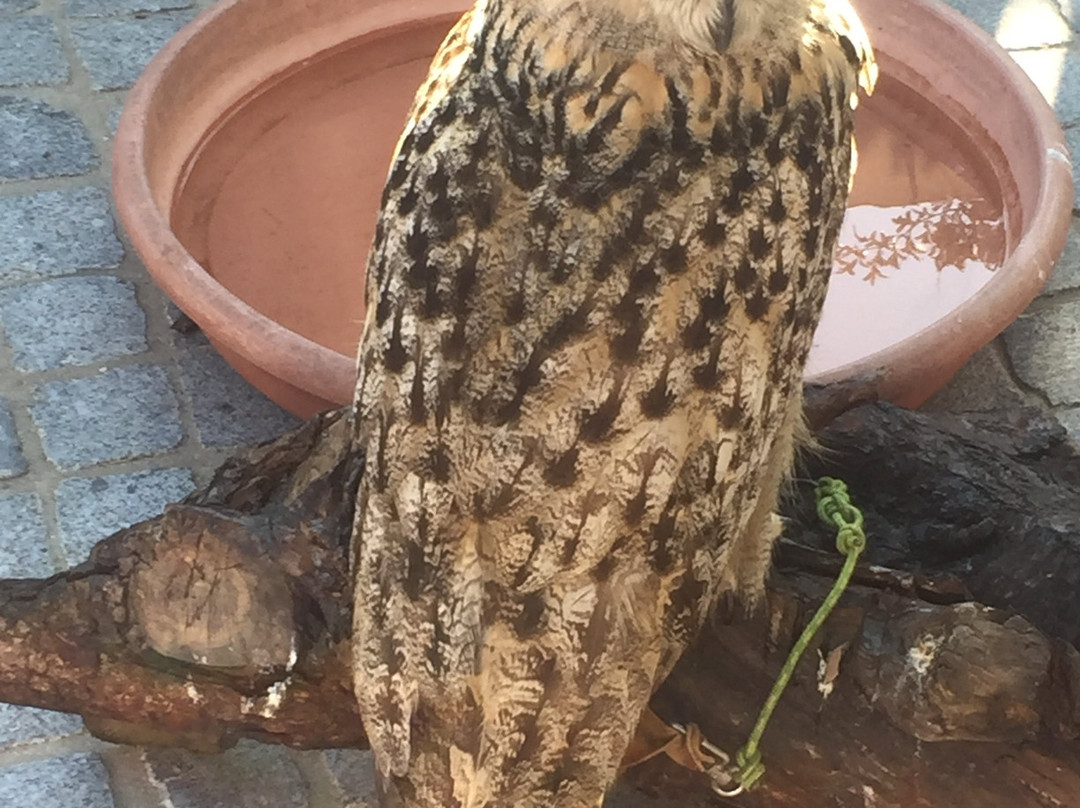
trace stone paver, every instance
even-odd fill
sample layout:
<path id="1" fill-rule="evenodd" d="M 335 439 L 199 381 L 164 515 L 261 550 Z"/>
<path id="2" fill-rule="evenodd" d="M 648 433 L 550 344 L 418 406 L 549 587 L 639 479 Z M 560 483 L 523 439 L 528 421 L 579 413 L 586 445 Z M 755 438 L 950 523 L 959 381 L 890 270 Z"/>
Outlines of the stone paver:
<path id="1" fill-rule="evenodd" d="M 1011 55 L 1018 65 L 1028 76 L 1047 101 L 1053 106 L 1062 122 L 1068 124 L 1075 122 L 1080 114 L 1080 101 L 1070 89 L 1069 81 L 1080 79 L 1075 49 L 1071 47 L 1062 46 L 1047 48 L 1011 51 Z"/>
<path id="2" fill-rule="evenodd" d="M 182 11 L 130 17 L 87 20 L 73 23 L 71 30 L 77 51 L 92 77 L 94 88 L 100 90 L 118 89 L 130 86 L 138 77 L 145 65 L 163 45 L 193 17 L 193 13 Z"/>
<path id="3" fill-rule="evenodd" d="M 1080 122 L 1080 52 L 1074 47 L 1064 51 L 1064 60 L 1058 57 L 1058 51 L 1052 51 L 1043 63 L 1035 61 L 1036 54 L 1030 54 L 1028 58 L 1032 64 L 1039 65 L 1039 71 L 1054 75 L 1055 68 L 1060 70 L 1060 77 L 1057 82 L 1052 104 L 1059 118 L 1065 126 Z M 1036 84 L 1042 86 L 1037 73 L 1033 77 Z M 1026 67 L 1025 63 L 1021 60 L 1021 66 Z"/>
<path id="4" fill-rule="evenodd" d="M 16 368 L 27 371 L 38 371 L 66 365 L 79 365 L 141 352 L 148 348 L 145 336 L 146 317 L 136 300 L 133 285 L 113 277 L 71 277 L 24 285 L 0 291 L 0 323 L 13 349 Z"/>
<path id="5" fill-rule="evenodd" d="M 190 350 L 181 357 L 182 381 L 192 399 L 194 414 L 200 438 L 203 444 L 209 446 L 249 445 L 271 439 L 298 425 L 299 421 L 278 407 L 251 386 L 236 372 L 232 371 L 217 352 L 208 347 Z"/>
<path id="6" fill-rule="evenodd" d="M 67 81 L 70 71 L 55 25 L 49 18 L 42 16 L 34 16 L 3 21 L 3 35 L 0 39 L 0 86 L 57 84 Z"/>
<path id="7" fill-rule="evenodd" d="M 1041 308 L 1024 314 L 1006 330 L 1004 337 L 1017 375 L 1025 384 L 1043 391 L 1052 405 L 1068 405 L 1080 403 L 1080 375 L 1077 364 L 1080 353 L 1080 299 L 1073 299 L 1056 306 Z"/>
<path id="8" fill-rule="evenodd" d="M 976 353 L 945 387 L 922 406 L 926 409 L 941 411 L 980 411 L 1020 405 L 1029 405 L 1033 403 L 1013 383 L 1010 372 L 999 355 L 995 345 L 991 344 Z"/>
<path id="9" fill-rule="evenodd" d="M 117 267 L 123 258 L 123 248 L 117 236 L 107 194 L 98 188 L 88 187 L 74 190 L 48 191 L 31 194 L 0 197 L 0 284 L 44 276 L 68 274 L 80 269 Z"/>
<path id="10" fill-rule="evenodd" d="M 252 389 L 212 351 L 202 333 L 173 330 L 160 294 L 134 259 L 127 262 L 114 218 L 103 161 L 122 110 L 123 93 L 104 89 L 130 86 L 155 49 L 210 0 L 17 0 L 0 0 L 0 83 L 13 83 L 0 91 L 0 337 L 0 577 L 47 577 L 61 560 L 79 564 L 96 541 L 183 498 L 222 456 L 218 446 L 240 446 L 273 437 L 297 422 Z M 298 807 L 343 808 L 371 797 L 370 754 L 342 752 L 333 770 L 307 766 L 302 777 L 289 751 L 245 742 L 223 756 L 207 757 L 176 751 L 150 752 L 148 768 L 122 756 L 112 760 L 122 782 L 144 784 L 124 792 L 123 808 Z M 101 761 L 94 756 L 59 755 L 32 765 L 0 764 L 0 805 L 96 808 L 112 806 Z M 27 708 L 0 705 L 0 746 L 46 741 L 81 730 L 79 718 Z M 68 84 L 68 59 L 74 57 L 75 76 L 85 67 L 94 89 Z M 325 778 L 311 793 L 305 777 Z M 38 433 L 20 435 L 15 422 Z M 183 423 L 195 424 L 189 436 Z"/>
<path id="11" fill-rule="evenodd" d="M 107 124 L 110 136 L 115 136 L 118 127 L 119 121 L 123 111 L 123 104 L 119 104 L 110 109 L 107 115 Z"/>
<path id="12" fill-rule="evenodd" d="M 36 494 L 23 492 L 7 493 L 0 492 L 0 528 L 3 532 L 3 539 L 0 543 L 0 577 L 9 578 L 32 577 L 47 577 L 55 571 L 48 555 L 47 546 L 47 534 L 42 512 L 41 501 Z"/>
<path id="13" fill-rule="evenodd" d="M 1066 291 L 1080 289 L 1080 224 L 1074 219 L 1069 231 L 1067 243 L 1063 254 L 1042 291 L 1042 296 L 1051 295 Z M 1080 155 L 1080 150 L 1075 153 Z"/>
<path id="14" fill-rule="evenodd" d="M 302 808 L 307 805 L 307 790 L 305 782 L 286 751 L 280 747 L 266 746 L 243 740 L 234 748 L 220 755 L 207 758 L 179 750 L 153 750 L 148 752 L 147 759 L 156 779 L 163 784 L 174 808 L 208 808 L 212 806 L 228 806 L 232 808 Z"/>
<path id="15" fill-rule="evenodd" d="M 950 0 L 949 4 L 976 22 L 1010 52 L 1053 106 L 1059 117 L 1066 125 L 1080 120 L 1080 53 L 1074 45 L 1077 31 L 1076 0 Z"/>
<path id="16" fill-rule="evenodd" d="M 9 479 L 20 476 L 26 472 L 28 468 L 14 422 L 9 404 L 4 399 L 0 399 L 0 480 Z"/>
<path id="17" fill-rule="evenodd" d="M 43 102 L 12 96 L 0 97 L 0 179 L 17 180 L 83 174 L 97 166 L 98 158 L 81 120 L 72 113 L 54 108 Z"/>
<path id="18" fill-rule="evenodd" d="M 162 368 L 154 365 L 132 365 L 103 371 L 94 376 L 66 381 L 47 382 L 40 388 L 31 412 L 42 434 L 42 442 L 46 455 L 59 469 L 70 471 L 106 461 L 136 458 L 173 448 L 183 439 L 176 397 Z"/>
<path id="19" fill-rule="evenodd" d="M 951 0 L 949 5 L 962 13 L 992 35 L 996 29 L 1004 11 L 1010 0 Z"/>
<path id="20" fill-rule="evenodd" d="M 37 0 L 0 0 L 0 14 L 12 14 L 33 9 L 37 6 Z"/>
<path id="21" fill-rule="evenodd" d="M 66 736 L 82 731 L 82 719 L 77 716 L 43 709 L 0 703 L 0 748 Z"/>
<path id="22" fill-rule="evenodd" d="M 1063 15 L 1074 32 L 1080 32 L 1080 0 L 1057 0 L 1058 5 Z"/>
<path id="23" fill-rule="evenodd" d="M 994 35 L 999 44 L 1008 49 L 1033 48 L 1066 43 L 1071 39 L 1072 31 L 1056 0 L 950 0 L 950 4 L 980 25 L 985 30 Z"/>
<path id="24" fill-rule="evenodd" d="M 1065 129 L 1066 143 L 1075 165 L 1080 161 L 1080 124 L 1076 124 Z M 1074 171 L 1073 181 L 1074 193 L 1074 203 L 1073 201 L 1074 212 L 1080 209 L 1080 171 Z M 1076 221 L 1074 217 L 1074 228 L 1076 225 Z"/>
<path id="25" fill-rule="evenodd" d="M 1060 422 L 1074 439 L 1080 441 L 1080 407 L 1063 407 L 1055 409 L 1055 415 Z"/>
<path id="26" fill-rule="evenodd" d="M 188 9 L 195 4 L 189 0 L 66 0 L 65 4 L 69 14 L 74 17 L 98 17 L 119 15 L 123 14 Z"/>
<path id="27" fill-rule="evenodd" d="M 160 514 L 168 504 L 181 500 L 195 488 L 191 470 L 184 468 L 165 468 L 124 474 L 87 478 L 69 478 L 60 483 L 56 491 L 59 536 L 70 564 L 75 565 L 85 560 L 94 544 L 120 529 Z"/>
<path id="28" fill-rule="evenodd" d="M 107 782 L 105 767 L 97 756 L 86 754 L 76 754 L 63 757 L 14 765 L 0 770 L 0 804 L 22 808 L 115 808 Z"/>

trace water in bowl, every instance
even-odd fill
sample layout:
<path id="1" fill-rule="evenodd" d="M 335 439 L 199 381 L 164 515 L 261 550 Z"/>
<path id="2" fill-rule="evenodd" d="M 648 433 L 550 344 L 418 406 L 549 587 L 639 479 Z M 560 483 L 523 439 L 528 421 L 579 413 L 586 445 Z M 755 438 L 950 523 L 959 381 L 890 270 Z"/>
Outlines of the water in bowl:
<path id="1" fill-rule="evenodd" d="M 449 18 L 409 32 L 409 37 L 371 37 L 354 41 L 273 81 L 225 115 L 194 155 L 174 200 L 172 226 L 192 255 L 228 289 L 267 316 L 309 339 L 349 356 L 355 353 L 363 316 L 362 272 L 389 159 L 412 97 L 449 22 Z M 1007 231 L 998 182 L 962 129 L 903 84 L 883 74 L 877 93 L 858 109 L 859 167 L 837 253 L 831 287 L 809 362 L 808 375 L 822 375 L 896 343 L 942 318 L 988 282 L 1007 254 Z"/>
<path id="2" fill-rule="evenodd" d="M 837 247 L 829 292 L 807 367 L 807 376 L 824 375 L 895 344 L 948 315 L 990 281 L 1007 254 L 1007 230 L 1000 184 L 962 129 L 902 84 L 884 75 L 874 96 L 859 108 L 857 118 L 858 169 Z"/>

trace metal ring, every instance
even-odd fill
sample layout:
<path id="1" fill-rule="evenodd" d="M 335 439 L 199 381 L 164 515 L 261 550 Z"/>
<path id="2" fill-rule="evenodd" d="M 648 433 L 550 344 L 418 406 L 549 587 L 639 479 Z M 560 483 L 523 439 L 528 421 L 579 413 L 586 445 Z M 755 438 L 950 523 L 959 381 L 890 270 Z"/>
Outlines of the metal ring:
<path id="1" fill-rule="evenodd" d="M 710 782 L 713 792 L 722 797 L 727 798 L 732 798 L 741 795 L 745 790 L 744 785 L 738 784 L 733 790 L 725 790 L 710 774 Z M 730 757 L 722 750 L 702 736 L 700 740 L 701 747 L 726 763 L 730 763 Z M 686 736 L 686 728 L 681 724 L 673 722 L 668 726 Z M 709 775 L 711 769 L 705 773 Z M 712 768 L 719 768 L 715 766 Z"/>
<path id="2" fill-rule="evenodd" d="M 732 798 L 740 795 L 745 791 L 744 786 L 740 784 L 734 789 L 730 791 L 726 791 L 714 782 L 712 786 L 713 791 L 718 795 L 725 798 Z"/>

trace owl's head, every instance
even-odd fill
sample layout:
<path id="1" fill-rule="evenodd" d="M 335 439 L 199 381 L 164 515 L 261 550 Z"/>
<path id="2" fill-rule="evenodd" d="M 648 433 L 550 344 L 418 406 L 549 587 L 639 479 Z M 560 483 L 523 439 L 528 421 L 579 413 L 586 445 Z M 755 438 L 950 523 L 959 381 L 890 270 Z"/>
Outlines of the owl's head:
<path id="1" fill-rule="evenodd" d="M 592 0 L 614 4 L 633 18 L 651 17 L 663 27 L 676 32 L 685 40 L 703 49 L 730 50 L 797 49 L 808 35 L 808 26 L 822 26 L 848 39 L 863 61 L 870 61 L 870 44 L 861 23 L 849 0 Z"/>
<path id="2" fill-rule="evenodd" d="M 613 0 L 614 4 L 632 16 L 645 17 L 652 16 L 662 27 L 675 30 L 686 40 L 700 47 L 726 51 L 739 41 L 749 43 L 760 38 L 763 33 L 780 38 L 786 34 L 796 42 L 799 31 L 807 18 L 811 6 L 820 4 L 823 0 Z"/>

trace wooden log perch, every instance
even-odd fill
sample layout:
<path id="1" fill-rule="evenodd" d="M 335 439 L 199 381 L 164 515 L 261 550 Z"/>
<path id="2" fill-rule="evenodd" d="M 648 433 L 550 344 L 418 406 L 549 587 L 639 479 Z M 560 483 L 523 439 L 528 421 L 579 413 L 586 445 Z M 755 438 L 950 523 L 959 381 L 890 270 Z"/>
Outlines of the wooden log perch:
<path id="1" fill-rule="evenodd" d="M 349 422 L 341 411 L 316 418 L 279 440 L 226 462 L 208 486 L 161 516 L 121 531 L 97 545 L 86 563 L 44 581 L 0 581 L 0 700 L 82 714 L 90 731 L 109 740 L 183 746 L 205 751 L 226 748 L 243 736 L 300 747 L 364 747 L 366 740 L 353 701 L 347 654 L 351 617 L 351 585 L 347 571 L 347 546 L 356 481 L 362 464 L 349 450 Z"/>
<path id="2" fill-rule="evenodd" d="M 813 397 L 822 449 L 806 460 L 806 475 L 843 477 L 866 518 L 871 544 L 848 592 L 800 665 L 762 744 L 767 774 L 762 788 L 729 802 L 736 806 L 1032 808 L 1080 805 L 1080 453 L 1058 425 L 1035 411 L 1018 410 L 962 416 L 920 414 L 879 403 L 850 407 L 861 396 L 854 388 Z M 364 747 L 366 742 L 352 696 L 348 664 L 351 598 L 347 555 L 353 500 L 363 461 L 351 452 L 349 414 L 343 410 L 316 418 L 295 432 L 226 462 L 208 486 L 159 516 L 98 543 L 87 562 L 50 580 L 0 580 L 0 700 L 80 713 L 93 733 L 112 740 L 220 750 L 245 737 L 298 747 Z M 741 606 L 724 606 L 654 699 L 654 708 L 668 720 L 699 724 L 709 739 L 732 753 L 743 744 L 787 651 L 827 591 L 841 563 L 828 531 L 815 520 L 809 488 L 797 481 L 787 509 L 788 525 L 765 602 L 747 616 Z M 634 785 L 691 807 L 717 804 L 703 777 L 656 758 L 626 775 Z"/>

